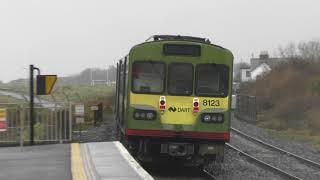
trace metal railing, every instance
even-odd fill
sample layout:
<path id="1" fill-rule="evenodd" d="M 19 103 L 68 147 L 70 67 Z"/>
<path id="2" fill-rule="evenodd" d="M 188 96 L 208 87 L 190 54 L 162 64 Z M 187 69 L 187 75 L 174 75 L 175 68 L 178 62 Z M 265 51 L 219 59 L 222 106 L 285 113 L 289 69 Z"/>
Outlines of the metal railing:
<path id="1" fill-rule="evenodd" d="M 33 127 L 34 129 L 34 142 L 38 144 L 49 143 L 60 143 L 72 140 L 72 110 L 70 105 L 61 103 L 52 105 L 52 104 L 42 103 L 35 106 L 35 122 Z M 29 121 L 30 123 L 29 114 L 29 107 L 27 103 L 23 104 L 18 104 L 0 103 L 0 108 L 6 110 L 6 118 L 7 126 L 6 131 L 0 132 L 0 145 L 21 145 L 29 143 L 30 130 Z"/>
<path id="2" fill-rule="evenodd" d="M 253 122 L 257 121 L 257 113 L 256 102 L 256 98 L 255 96 L 241 95 L 237 95 L 236 100 L 236 104 L 235 117 L 242 120 Z"/>

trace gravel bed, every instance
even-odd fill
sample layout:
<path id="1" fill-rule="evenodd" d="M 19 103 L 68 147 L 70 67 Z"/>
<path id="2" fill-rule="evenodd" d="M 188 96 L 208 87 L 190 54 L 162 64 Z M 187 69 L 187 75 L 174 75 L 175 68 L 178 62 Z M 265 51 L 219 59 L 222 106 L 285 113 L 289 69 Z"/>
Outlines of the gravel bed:
<path id="1" fill-rule="evenodd" d="M 217 178 L 217 179 L 226 180 L 273 180 L 279 180 L 284 179 L 279 176 L 274 174 L 271 172 L 265 170 L 252 162 L 250 162 L 244 157 L 240 155 L 236 152 L 232 150 L 226 148 L 225 153 L 225 158 L 222 170 L 222 172 Z"/>
<path id="2" fill-rule="evenodd" d="M 148 171 L 150 175 L 152 175 L 155 180 L 183 180 L 187 179 L 194 180 L 209 180 L 212 178 L 208 178 L 208 176 L 204 174 L 201 170 L 195 167 L 189 167 L 183 166 L 183 164 L 174 163 L 170 162 L 172 163 L 168 163 L 165 165 L 156 165 L 152 166 L 144 167 L 146 171 Z"/>
<path id="3" fill-rule="evenodd" d="M 319 169 L 311 166 L 306 165 L 302 163 L 294 158 L 273 150 L 266 148 L 262 145 L 254 143 L 238 135 L 234 134 L 231 135 L 231 140 L 230 144 L 231 144 L 237 147 L 241 150 L 267 163 L 296 176 L 301 178 L 302 179 L 312 180 L 316 180 L 320 179 Z"/>
<path id="4" fill-rule="evenodd" d="M 106 117 L 103 122 L 99 126 L 95 127 L 90 127 L 92 128 L 87 129 L 82 132 L 73 133 L 73 140 L 77 141 L 78 142 L 96 142 L 111 141 L 115 141 L 116 139 L 115 133 L 116 135 L 115 126 L 115 121 L 113 118 L 113 116 L 109 115 L 111 116 Z"/>
<path id="5" fill-rule="evenodd" d="M 216 179 L 223 180 L 278 180 L 282 180 L 283 178 L 270 172 L 265 170 L 259 166 L 254 163 L 250 162 L 244 157 L 243 157 L 236 152 L 230 149 L 226 149 L 225 153 L 225 160 L 223 166 L 222 164 L 222 169 L 219 175 L 216 175 Z M 186 179 L 194 180 L 213 179 L 206 176 L 200 175 L 202 173 L 195 167 L 185 167 L 182 165 L 175 165 L 175 163 L 169 161 L 166 166 L 162 166 L 146 167 L 144 168 L 157 180 L 182 180 Z M 208 171 L 212 173 L 213 169 L 209 167 Z"/>
<path id="6" fill-rule="evenodd" d="M 298 155 L 316 162 L 320 162 L 320 151 L 318 151 L 312 148 L 308 145 L 300 142 L 296 142 L 288 140 L 281 139 L 276 137 L 272 135 L 262 128 L 258 127 L 253 124 L 250 124 L 246 122 L 238 120 L 234 116 L 231 123 L 232 127 L 233 127 L 249 135 L 257 138 L 263 141 L 293 153 Z"/>

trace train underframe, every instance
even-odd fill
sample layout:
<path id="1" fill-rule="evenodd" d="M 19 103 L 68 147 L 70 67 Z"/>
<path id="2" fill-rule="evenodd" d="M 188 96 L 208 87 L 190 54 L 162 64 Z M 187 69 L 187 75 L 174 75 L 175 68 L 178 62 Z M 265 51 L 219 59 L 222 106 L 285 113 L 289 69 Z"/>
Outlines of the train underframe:
<path id="1" fill-rule="evenodd" d="M 150 137 L 138 136 L 123 136 L 122 141 L 131 153 L 134 156 L 140 161 L 144 163 L 152 163 L 170 160 L 173 159 L 176 161 L 180 161 L 187 165 L 200 166 L 205 166 L 213 162 L 218 163 L 222 163 L 224 159 L 224 154 L 225 142 L 221 141 L 199 139 L 173 138 Z"/>

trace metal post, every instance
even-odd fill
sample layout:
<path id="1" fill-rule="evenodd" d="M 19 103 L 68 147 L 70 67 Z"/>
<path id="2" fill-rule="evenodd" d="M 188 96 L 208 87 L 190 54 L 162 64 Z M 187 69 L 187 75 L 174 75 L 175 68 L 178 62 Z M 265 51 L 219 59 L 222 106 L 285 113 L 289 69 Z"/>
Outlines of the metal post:
<path id="1" fill-rule="evenodd" d="M 30 111 L 29 115 L 30 127 L 30 145 L 33 145 L 34 143 L 34 126 L 33 128 L 34 122 L 34 70 L 36 70 L 38 71 L 38 75 L 40 75 L 40 69 L 31 64 L 29 67 L 30 75 L 30 82 L 29 87 L 30 87 L 29 91 L 30 97 L 29 101 L 30 103 L 29 111 Z"/>
<path id="2" fill-rule="evenodd" d="M 69 103 L 69 140 L 72 141 L 72 129 L 73 131 L 72 122 L 72 105 L 73 104 Z"/>
<path id="3" fill-rule="evenodd" d="M 93 76 L 92 68 L 90 68 L 90 72 L 91 86 L 93 86 L 94 85 Z"/>
<path id="4" fill-rule="evenodd" d="M 56 102 L 54 108 L 54 113 L 55 127 L 55 140 L 58 141 L 59 141 L 58 132 L 58 116 L 59 118 L 58 114 L 59 115 L 57 111 L 58 111 L 57 108 Z"/>
<path id="5" fill-rule="evenodd" d="M 107 86 L 109 86 L 109 77 L 108 68 L 106 69 L 107 73 Z"/>
<path id="6" fill-rule="evenodd" d="M 63 113 L 62 115 L 63 112 L 60 108 L 58 112 L 59 112 L 59 142 L 61 145 L 63 141 L 62 140 L 62 123 Z"/>
<path id="7" fill-rule="evenodd" d="M 34 77 L 33 72 L 34 66 L 32 65 L 30 65 L 30 87 L 29 94 L 30 92 L 30 97 L 29 101 L 30 105 L 29 111 L 30 111 L 29 115 L 30 127 L 30 145 L 33 145 L 34 143 L 34 130 L 33 126 L 34 122 L 34 79 L 33 79 Z"/>
<path id="8" fill-rule="evenodd" d="M 63 112 L 64 112 L 64 116 L 63 121 L 64 127 L 63 130 L 64 128 L 64 133 L 63 137 L 66 142 L 67 138 L 67 109 L 65 106 Z"/>
<path id="9" fill-rule="evenodd" d="M 24 112 L 23 107 L 21 104 L 19 107 L 19 111 L 20 127 L 20 142 L 21 152 L 23 149 L 22 150 L 24 143 L 24 118 L 25 120 L 24 116 Z"/>

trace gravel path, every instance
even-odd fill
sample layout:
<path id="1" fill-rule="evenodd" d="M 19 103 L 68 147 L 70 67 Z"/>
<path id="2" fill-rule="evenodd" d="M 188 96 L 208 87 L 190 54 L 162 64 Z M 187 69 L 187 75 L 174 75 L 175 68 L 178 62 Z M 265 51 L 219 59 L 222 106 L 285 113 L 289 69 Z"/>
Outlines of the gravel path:
<path id="1" fill-rule="evenodd" d="M 249 135 L 257 138 L 263 141 L 293 153 L 316 162 L 320 162 L 320 152 L 316 150 L 305 144 L 292 141 L 290 141 L 278 138 L 271 135 L 265 130 L 254 125 L 243 121 L 238 120 L 234 117 L 233 117 L 231 125 L 235 128 Z"/>
<path id="2" fill-rule="evenodd" d="M 115 127 L 115 123 L 114 119 L 112 115 L 106 117 L 104 121 L 99 126 L 90 128 L 86 130 L 85 129 L 82 133 L 76 132 L 78 133 L 73 133 L 73 138 L 75 141 L 82 142 L 95 142 L 110 141 L 114 141 L 116 140 L 115 133 L 116 135 Z"/>

